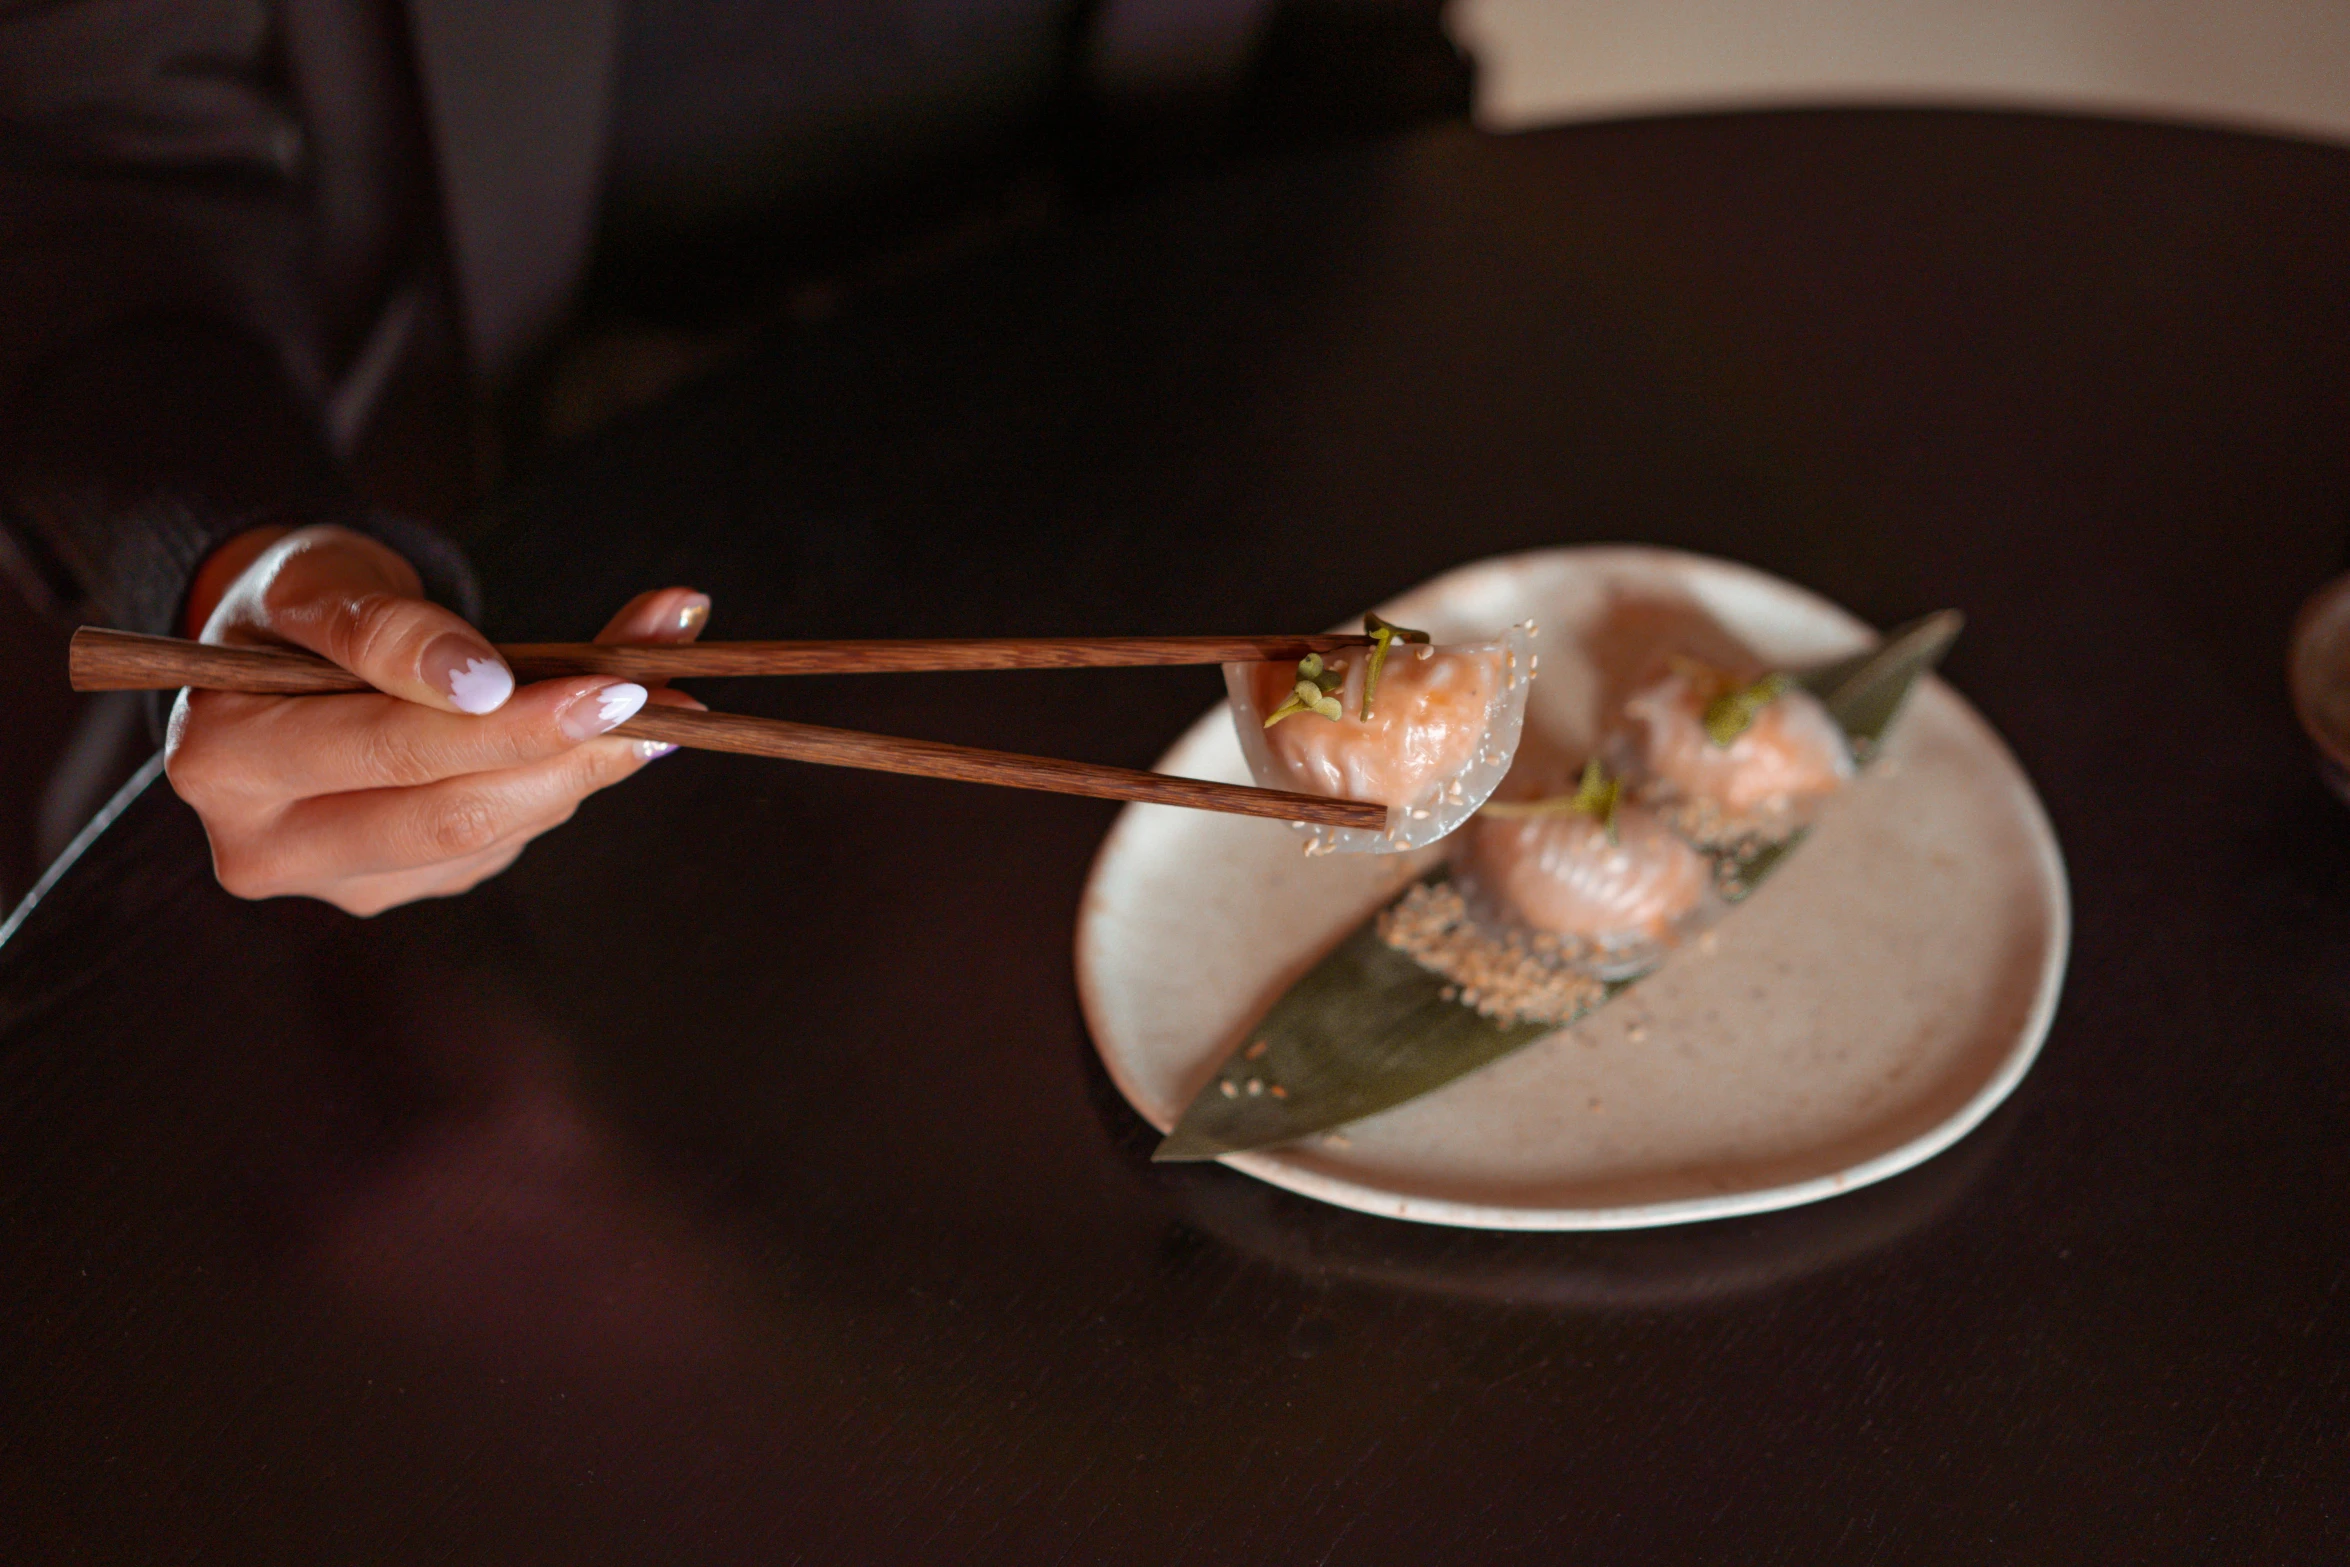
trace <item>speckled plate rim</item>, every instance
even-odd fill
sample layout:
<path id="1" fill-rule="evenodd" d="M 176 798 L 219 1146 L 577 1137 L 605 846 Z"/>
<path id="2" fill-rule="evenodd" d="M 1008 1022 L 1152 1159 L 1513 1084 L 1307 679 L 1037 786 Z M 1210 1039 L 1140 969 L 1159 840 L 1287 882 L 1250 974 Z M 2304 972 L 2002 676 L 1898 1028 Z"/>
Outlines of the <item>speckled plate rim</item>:
<path id="1" fill-rule="evenodd" d="M 1226 1155 L 1217 1162 L 1288 1191 L 1344 1208 L 1419 1223 L 1492 1230 L 1591 1231 L 1662 1227 L 1761 1213 L 1813 1203 L 1887 1179 L 1932 1158 L 1966 1136 L 2014 1091 L 2034 1064 L 2053 1021 L 2069 958 L 2072 919 L 2068 876 L 2056 835 L 2035 790 L 1998 733 L 1972 707 L 1951 693 L 1988 748 L 2025 783 L 2019 799 L 2048 916 L 2038 984 L 2011 1049 L 1977 1091 L 1944 1121 L 1890 1150 L 1825 1175 L 1789 1183 L 1646 1204 L 1577 1208 L 1477 1204 L 1341 1178 L 1295 1164 L 1276 1149 Z M 1718 557 L 1647 546 L 1590 544 L 1481 558 L 1414 586 L 1396 598 L 1443 593 L 1476 576 L 1540 562 L 1578 561 L 1597 571 L 1629 564 L 1728 575 L 1803 604 L 1806 609 L 1867 634 L 1866 624 L 1821 596 L 1769 573 Z M 1164 1134 L 1171 1124 L 1152 1114 L 1120 1051 L 1109 1046 L 1097 974 L 1103 900 L 1097 891 L 1111 863 L 1129 850 L 1138 806 L 1128 806 L 1111 826 L 1089 869 L 1077 922 L 1075 965 L 1081 1010 L 1103 1066 L 1129 1105 Z M 1187 758 L 1217 726 L 1231 723 L 1227 704 L 1219 703 L 1191 725 L 1155 764 L 1159 771 L 1181 771 Z"/>

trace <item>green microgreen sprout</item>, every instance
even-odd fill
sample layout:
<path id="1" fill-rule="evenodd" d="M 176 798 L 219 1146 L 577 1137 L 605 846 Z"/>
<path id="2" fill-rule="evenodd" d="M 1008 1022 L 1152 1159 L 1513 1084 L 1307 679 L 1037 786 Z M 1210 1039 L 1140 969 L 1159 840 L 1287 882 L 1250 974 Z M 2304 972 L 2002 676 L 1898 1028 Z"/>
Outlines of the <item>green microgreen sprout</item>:
<path id="1" fill-rule="evenodd" d="M 1597 758 L 1587 760 L 1575 795 L 1570 802 L 1570 809 L 1590 816 L 1601 823 L 1611 844 L 1618 841 L 1618 813 L 1622 792 L 1622 779 L 1609 777 Z"/>
<path id="2" fill-rule="evenodd" d="M 1371 717 L 1374 695 L 1392 644 L 1399 640 L 1409 643 L 1430 644 L 1432 639 L 1428 633 L 1395 625 L 1372 613 L 1365 616 L 1365 631 L 1373 638 L 1359 716 L 1366 721 Z"/>
<path id="3" fill-rule="evenodd" d="M 1783 673 L 1772 673 L 1746 686 L 1729 689 L 1711 699 L 1703 709 L 1702 724 L 1714 746 L 1726 748 L 1736 741 L 1753 723 L 1763 710 L 1786 690 L 1790 682 Z"/>
<path id="4" fill-rule="evenodd" d="M 1269 729 L 1282 720 L 1300 713 L 1311 712 L 1333 721 L 1341 720 L 1344 710 L 1335 693 L 1342 687 L 1344 680 L 1343 666 L 1329 667 L 1319 654 L 1308 654 L 1297 666 L 1297 679 L 1291 695 L 1263 720 L 1263 727 Z"/>
<path id="5" fill-rule="evenodd" d="M 1519 802 L 1489 802 L 1480 813 L 1506 819 L 1575 813 L 1587 815 L 1601 823 L 1611 844 L 1618 842 L 1618 815 L 1623 789 L 1622 779 L 1610 777 L 1597 757 L 1585 764 L 1575 793 Z"/>

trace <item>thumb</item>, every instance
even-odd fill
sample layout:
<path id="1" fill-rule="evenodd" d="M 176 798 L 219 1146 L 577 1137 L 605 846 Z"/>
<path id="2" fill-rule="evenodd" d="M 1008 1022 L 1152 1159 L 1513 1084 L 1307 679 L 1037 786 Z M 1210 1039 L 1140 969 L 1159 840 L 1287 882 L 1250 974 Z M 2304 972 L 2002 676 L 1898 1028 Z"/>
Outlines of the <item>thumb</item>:
<path id="1" fill-rule="evenodd" d="M 376 541 L 341 528 L 322 526 L 301 529 L 272 546 L 248 575 L 258 586 L 253 607 L 223 630 L 233 639 L 287 641 L 331 660 L 384 693 L 432 708 L 484 715 L 503 706 L 516 687 L 511 671 L 482 635 L 461 617 L 423 599 L 416 571 L 401 555 Z"/>

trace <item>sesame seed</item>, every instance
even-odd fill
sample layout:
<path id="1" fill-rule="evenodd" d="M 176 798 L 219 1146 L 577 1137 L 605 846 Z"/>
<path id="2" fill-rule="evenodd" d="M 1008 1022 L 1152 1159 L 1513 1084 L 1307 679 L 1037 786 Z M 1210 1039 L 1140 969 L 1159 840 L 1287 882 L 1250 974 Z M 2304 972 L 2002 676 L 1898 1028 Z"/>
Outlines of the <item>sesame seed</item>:
<path id="1" fill-rule="evenodd" d="M 1779 808 L 1732 814 L 1716 801 L 1700 797 L 1662 801 L 1663 812 L 1679 833 L 1706 851 L 1724 856 L 1724 866 L 1747 863 L 1763 850 L 1779 845 L 1800 825 Z"/>
<path id="2" fill-rule="evenodd" d="M 1269 1091 L 1276 1098 L 1286 1099 L 1288 1095 L 1286 1088 L 1277 1084 L 1272 1086 Z"/>
<path id="3" fill-rule="evenodd" d="M 1505 1024 L 1523 1021 L 1562 1024 L 1572 1021 L 1604 997 L 1604 986 L 1576 965 L 1585 954 L 1579 947 L 1538 947 L 1521 933 L 1497 933 L 1480 926 L 1469 914 L 1463 895 L 1453 886 L 1421 884 L 1379 916 L 1378 933 L 1385 942 L 1448 982 L 1439 994 Z"/>
<path id="4" fill-rule="evenodd" d="M 1222 1081 L 1219 1085 L 1222 1094 L 1228 1098 L 1237 1097 L 1237 1090 L 1234 1084 L 1228 1079 Z"/>
<path id="5" fill-rule="evenodd" d="M 1250 1045 L 1245 1052 L 1245 1059 L 1252 1060 L 1260 1059 L 1267 1051 L 1269 1047 L 1268 1041 L 1261 1038 Z"/>
<path id="6" fill-rule="evenodd" d="M 1246 1085 L 1246 1092 L 1251 1096 L 1261 1096 L 1265 1087 L 1261 1079 L 1250 1078 Z"/>

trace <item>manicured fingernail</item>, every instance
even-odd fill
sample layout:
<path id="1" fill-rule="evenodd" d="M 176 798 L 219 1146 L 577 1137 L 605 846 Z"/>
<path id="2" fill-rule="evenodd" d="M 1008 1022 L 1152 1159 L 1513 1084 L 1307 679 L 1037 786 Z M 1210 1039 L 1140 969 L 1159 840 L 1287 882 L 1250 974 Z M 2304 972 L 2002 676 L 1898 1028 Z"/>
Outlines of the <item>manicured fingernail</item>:
<path id="1" fill-rule="evenodd" d="M 558 725 L 566 736 L 575 741 L 583 741 L 605 733 L 635 715 L 645 704 L 649 693 L 644 686 L 630 682 L 617 682 L 590 690 L 571 700 L 558 714 Z"/>
<path id="2" fill-rule="evenodd" d="M 710 612 L 712 602 L 706 594 L 694 593 L 677 611 L 674 620 L 674 629 L 679 635 L 697 633 L 706 622 Z"/>
<path id="3" fill-rule="evenodd" d="M 514 691 L 514 679 L 505 665 L 483 643 L 456 633 L 449 633 L 435 639 L 423 652 L 422 667 L 425 678 L 447 691 L 453 704 L 461 711 L 477 715 L 491 713 L 503 705 Z"/>
<path id="4" fill-rule="evenodd" d="M 679 748 L 673 743 L 649 740 L 637 742 L 638 753 L 642 759 L 649 761 L 669 755 Z"/>

